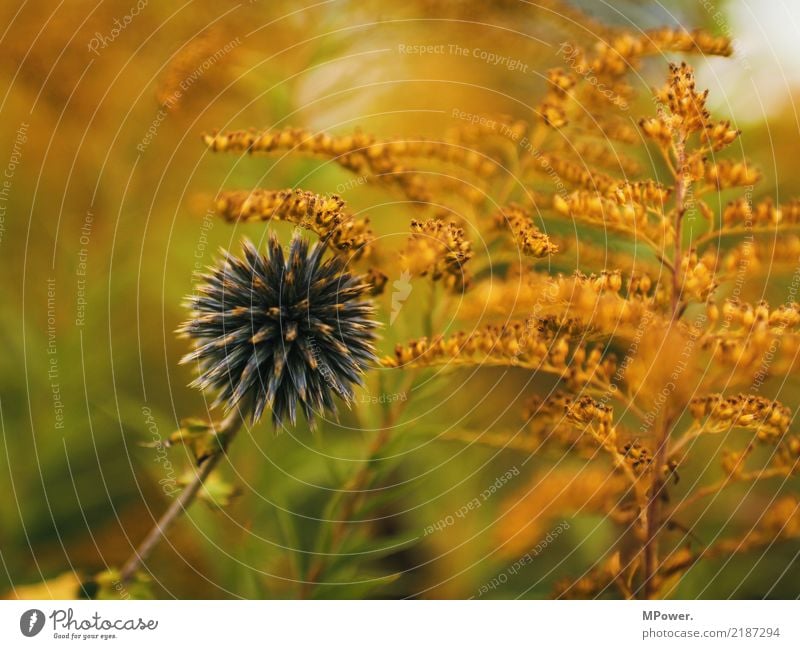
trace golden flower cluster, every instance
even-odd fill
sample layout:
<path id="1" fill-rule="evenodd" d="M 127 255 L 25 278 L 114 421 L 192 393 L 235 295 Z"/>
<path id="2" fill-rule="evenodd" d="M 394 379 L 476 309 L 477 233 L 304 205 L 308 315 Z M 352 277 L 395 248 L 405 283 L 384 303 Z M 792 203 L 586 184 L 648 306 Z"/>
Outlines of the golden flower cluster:
<path id="1" fill-rule="evenodd" d="M 695 421 L 702 422 L 703 430 L 709 432 L 724 432 L 734 428 L 742 428 L 756 430 L 758 438 L 764 440 L 778 438 L 787 433 L 791 420 L 791 411 L 779 402 L 755 395 L 741 394 L 725 398 L 718 394 L 694 397 L 689 405 L 690 412 Z"/>
<path id="2" fill-rule="evenodd" d="M 727 300 L 721 307 L 714 303 L 707 304 L 708 321 L 721 325 L 717 329 L 709 331 L 703 340 L 703 347 L 712 351 L 719 360 L 728 363 L 733 363 L 734 367 L 752 380 L 754 371 L 757 380 L 763 381 L 770 375 L 791 371 L 796 364 L 796 356 L 800 348 L 800 333 L 798 329 L 798 306 L 794 303 L 785 304 L 773 309 L 764 301 L 755 306 L 736 300 Z"/>
<path id="3" fill-rule="evenodd" d="M 796 199 L 784 205 L 776 205 L 772 198 L 767 198 L 752 206 L 746 198 L 741 198 L 727 204 L 723 211 L 722 220 L 725 225 L 738 225 L 743 224 L 750 227 L 761 227 L 774 226 L 781 223 L 792 224 L 800 223 L 800 200 Z"/>
<path id="4" fill-rule="evenodd" d="M 558 248 L 547 235 L 538 230 L 533 223 L 532 215 L 521 206 L 517 204 L 510 204 L 496 213 L 494 219 L 495 224 L 499 229 L 508 228 L 511 232 L 515 242 L 524 255 L 539 258 L 545 257 L 558 252 Z"/>
<path id="5" fill-rule="evenodd" d="M 366 219 L 355 219 L 345 211 L 345 203 L 338 195 L 325 196 L 302 190 L 277 190 L 255 189 L 250 191 L 227 191 L 220 194 L 216 201 L 216 212 L 229 222 L 269 221 L 273 219 L 292 223 L 314 232 L 321 237 L 329 239 L 332 245 L 339 250 L 353 252 L 360 257 L 373 238 Z"/>
<path id="6" fill-rule="evenodd" d="M 785 233 L 780 237 L 764 246 L 748 240 L 724 252 L 724 256 L 721 261 L 720 268 L 731 275 L 737 272 L 743 272 L 751 274 L 767 271 L 772 275 L 788 272 L 793 273 L 797 266 L 797 261 L 800 257 L 800 236 L 793 234 Z"/>
<path id="7" fill-rule="evenodd" d="M 364 275 L 364 280 L 372 287 L 370 291 L 371 295 L 379 295 L 383 292 L 388 281 L 388 276 L 379 269 L 371 266 Z"/>
<path id="8" fill-rule="evenodd" d="M 621 561 L 619 552 L 615 552 L 609 557 L 594 567 L 577 579 L 565 578 L 559 579 L 554 586 L 554 597 L 561 599 L 592 599 L 597 597 L 605 591 L 617 586 L 627 597 L 630 587 L 627 580 L 621 573 Z"/>
<path id="9" fill-rule="evenodd" d="M 727 299 L 723 304 L 721 315 L 729 327 L 734 324 L 749 330 L 755 327 L 766 326 L 772 328 L 778 328 L 783 331 L 797 327 L 800 323 L 800 305 L 796 303 L 788 303 L 772 309 L 766 301 L 762 301 L 754 305 L 735 299 Z M 714 321 L 719 317 L 720 313 L 712 313 L 711 316 Z"/>
<path id="10" fill-rule="evenodd" d="M 648 471 L 651 467 L 653 459 L 651 451 L 637 441 L 626 443 L 618 449 L 619 453 L 630 466 L 636 475 L 640 475 Z"/>
<path id="11" fill-rule="evenodd" d="M 684 301 L 691 299 L 704 303 L 717 286 L 714 270 L 716 258 L 712 253 L 699 257 L 696 251 L 692 249 L 681 258 L 681 295 Z"/>
<path id="12" fill-rule="evenodd" d="M 613 408 L 584 395 L 575 400 L 569 399 L 565 407 L 565 418 L 579 429 L 592 429 L 601 439 L 615 434 L 613 423 Z"/>
<path id="13" fill-rule="evenodd" d="M 730 39 L 723 37 L 715 37 L 702 30 L 687 31 L 673 28 L 661 28 L 647 31 L 640 35 L 624 33 L 607 42 L 599 42 L 596 46 L 597 58 L 591 68 L 599 72 L 608 71 L 614 74 L 624 74 L 629 70 L 631 60 L 646 54 L 660 54 L 664 52 L 695 52 L 711 55 L 731 56 L 732 52 Z"/>
<path id="14" fill-rule="evenodd" d="M 611 140 L 626 144 L 635 144 L 640 138 L 638 131 L 626 118 L 620 118 L 612 113 L 592 113 L 583 110 L 570 116 L 578 127 L 589 132 L 594 132 L 605 140 Z"/>
<path id="15" fill-rule="evenodd" d="M 406 267 L 413 275 L 426 276 L 430 275 L 434 280 L 442 279 L 447 287 L 461 289 L 469 283 L 469 275 L 465 265 L 472 258 L 473 254 L 470 242 L 466 237 L 463 228 L 452 222 L 431 219 L 424 221 L 411 220 L 411 232 L 402 256 Z"/>
<path id="16" fill-rule="evenodd" d="M 760 172 L 752 166 L 744 162 L 729 160 L 720 160 L 713 163 L 704 165 L 704 179 L 709 183 L 715 186 L 719 189 L 725 189 L 740 186 L 750 186 L 756 184 L 761 178 Z"/>
<path id="17" fill-rule="evenodd" d="M 635 439 L 630 439 L 630 434 L 620 430 L 614 424 L 612 407 L 587 395 L 574 398 L 563 392 L 558 391 L 546 399 L 531 398 L 526 405 L 525 416 L 531 423 L 531 429 L 541 442 L 555 441 L 566 449 L 575 451 L 589 457 L 599 448 L 610 455 L 615 469 L 623 473 L 635 489 L 643 488 L 637 478 L 648 472 L 651 466 L 652 458 L 651 452 Z"/>
<path id="18" fill-rule="evenodd" d="M 654 324 L 660 321 L 659 315 L 651 311 L 651 302 L 658 299 L 656 295 L 650 300 L 650 294 L 644 290 L 649 289 L 652 284 L 650 278 L 642 274 L 633 275 L 626 283 L 619 271 L 614 270 L 587 275 L 577 272 L 570 277 L 559 278 L 555 285 L 555 304 L 559 306 L 562 317 L 571 317 L 581 320 L 599 332 L 604 332 L 610 336 L 626 337 L 629 329 L 635 329 L 644 317 L 650 318 Z M 621 295 L 622 287 L 628 287 L 628 296 Z"/>
<path id="19" fill-rule="evenodd" d="M 634 202 L 640 205 L 650 205 L 661 206 L 666 201 L 672 191 L 657 181 L 647 179 L 640 181 L 619 183 L 617 187 L 612 188 L 614 196 L 620 203 Z"/>
<path id="20" fill-rule="evenodd" d="M 464 124 L 460 124 L 447 132 L 447 140 L 454 144 L 468 145 L 472 148 L 479 150 L 491 150 L 497 143 L 497 139 L 517 142 L 529 132 L 530 125 L 526 120 L 504 114 L 480 114 L 475 121 Z"/>
<path id="21" fill-rule="evenodd" d="M 567 393 L 558 390 L 546 398 L 534 393 L 524 402 L 522 417 L 529 425 L 529 429 L 539 446 L 547 443 L 556 444 L 561 447 L 561 451 L 568 448 L 589 458 L 596 450 L 596 443 L 591 438 L 587 438 L 582 432 L 566 421 L 564 415 L 571 398 Z"/>
<path id="22" fill-rule="evenodd" d="M 798 353 L 800 353 L 800 337 L 794 332 L 775 332 L 765 324 L 753 327 L 752 331 L 743 330 L 716 332 L 710 333 L 703 338 L 702 348 L 711 352 L 717 362 L 729 368 L 731 381 L 735 377 L 752 381 L 754 370 L 760 380 L 790 371 L 796 367 Z M 775 358 L 775 350 L 780 350 L 780 356 Z"/>
<path id="23" fill-rule="evenodd" d="M 800 437 L 795 434 L 790 434 L 785 436 L 773 457 L 773 464 L 780 469 L 783 469 L 787 475 L 794 475 L 800 473 Z"/>
<path id="24" fill-rule="evenodd" d="M 563 148 L 580 160 L 606 168 L 610 169 L 627 177 L 637 176 L 642 173 L 641 164 L 636 159 L 615 147 L 609 147 L 604 143 L 593 140 L 565 140 L 555 145 L 555 149 Z"/>
<path id="25" fill-rule="evenodd" d="M 533 313 L 542 321 L 554 315 L 562 327 L 564 322 L 581 323 L 582 332 L 593 332 L 594 336 L 616 337 L 623 339 L 634 336 L 643 319 L 647 318 L 653 324 L 666 324 L 654 308 L 665 300 L 664 287 L 653 280 L 648 274 L 638 271 L 625 277 L 619 270 L 606 270 L 586 275 L 577 271 L 570 275 L 553 277 L 543 273 L 524 270 L 517 275 L 508 277 L 502 282 L 487 280 L 476 283 L 470 294 L 471 299 L 461 307 L 461 317 L 497 316 L 527 318 Z"/>
<path id="26" fill-rule="evenodd" d="M 617 476 L 602 468 L 589 465 L 582 467 L 554 468 L 543 477 L 537 476 L 508 498 L 501 507 L 503 514 L 499 516 L 496 531 L 497 537 L 503 541 L 501 549 L 503 556 L 513 557 L 518 556 L 536 545 L 547 533 L 552 521 L 576 512 L 604 514 L 616 508 L 625 488 L 624 482 Z"/>
<path id="27" fill-rule="evenodd" d="M 697 92 L 693 71 L 685 62 L 679 65 L 670 64 L 670 73 L 667 85 L 656 94 L 656 99 L 668 109 L 669 115 L 661 114 L 660 117 L 671 132 L 679 132 L 686 135 L 704 130 L 711 115 L 706 108 L 707 91 Z"/>
<path id="28" fill-rule="evenodd" d="M 710 115 L 706 108 L 707 91 L 697 92 L 693 69 L 685 63 L 678 65 L 670 64 L 670 75 L 666 86 L 657 93 L 656 97 L 660 105 L 657 116 L 640 120 L 639 125 L 645 135 L 657 142 L 662 149 L 668 149 L 675 140 L 683 142 L 693 133 L 700 133 L 701 139 L 711 150 L 718 151 L 731 143 L 741 134 L 739 130 L 732 128 L 729 121 L 714 122 L 710 121 Z M 696 164 L 701 158 L 695 158 Z"/>
<path id="29" fill-rule="evenodd" d="M 764 513 L 759 522 L 758 531 L 763 533 L 765 543 L 772 543 L 777 538 L 795 538 L 800 537 L 800 501 L 796 496 L 788 495 L 780 498 L 770 505 Z"/>
<path id="30" fill-rule="evenodd" d="M 583 163 L 575 162 L 559 156 L 548 154 L 540 156 L 538 165 L 533 166 L 543 172 L 557 176 L 561 180 L 598 194 L 603 197 L 615 200 L 620 205 L 633 202 L 639 205 L 655 204 L 660 206 L 670 194 L 670 190 L 652 179 L 632 182 L 615 178 L 601 171 L 592 168 Z"/>
<path id="31" fill-rule="evenodd" d="M 573 65 L 577 71 L 591 71 L 597 75 L 622 76 L 635 67 L 639 59 L 644 56 L 669 52 L 695 52 L 709 55 L 730 56 L 732 52 L 730 39 L 711 35 L 703 30 L 689 31 L 671 28 L 659 28 L 638 33 L 624 32 L 596 44 L 594 48 L 594 56 L 590 57 L 576 47 L 572 49 Z"/>
<path id="32" fill-rule="evenodd" d="M 712 123 L 706 124 L 702 137 L 703 142 L 707 143 L 713 151 L 718 151 L 734 142 L 741 133 L 739 129 L 733 128 L 729 120 L 723 120 L 716 123 Z"/>
<path id="33" fill-rule="evenodd" d="M 380 141 L 375 136 L 359 132 L 349 135 L 336 136 L 325 133 L 314 134 L 306 129 L 288 127 L 280 130 L 257 131 L 253 129 L 203 135 L 204 143 L 214 152 L 269 153 L 287 151 L 324 157 L 359 175 L 388 184 L 399 186 L 405 195 L 413 200 L 426 201 L 431 199 L 420 175 L 399 162 L 396 156 L 408 151 L 409 143 L 402 141 L 392 142 Z"/>
<path id="34" fill-rule="evenodd" d="M 700 556 L 711 558 L 730 555 L 770 547 L 774 545 L 777 540 L 784 539 L 795 539 L 800 537 L 800 501 L 795 495 L 787 495 L 777 499 L 769 505 L 760 517 L 754 527 L 750 529 L 740 538 L 724 539 L 703 551 L 699 552 Z"/>
<path id="35" fill-rule="evenodd" d="M 515 321 L 504 325 L 488 325 L 469 333 L 459 332 L 447 337 L 439 334 L 431 339 L 424 337 L 404 345 L 397 345 L 394 358 L 388 356 L 383 362 L 387 367 L 425 366 L 468 364 L 507 365 L 536 368 L 545 365 L 562 373 L 567 371 L 567 358 L 570 347 L 567 335 L 553 341 L 549 336 L 541 336 L 537 321 L 532 319 L 526 322 Z"/>
<path id="36" fill-rule="evenodd" d="M 566 72 L 561 68 L 553 68 L 547 72 L 547 89 L 539 109 L 539 113 L 545 124 L 553 128 L 559 128 L 566 125 L 567 121 L 565 106 L 567 94 L 577 83 L 575 75 Z"/>
<path id="37" fill-rule="evenodd" d="M 614 374 L 616 367 L 613 357 L 604 357 L 601 351 L 580 343 L 571 344 L 571 336 L 562 332 L 555 332 L 535 319 L 524 321 L 515 321 L 502 325 L 487 325 L 469 333 L 458 332 L 449 336 L 438 335 L 430 339 L 426 337 L 411 341 L 406 345 L 397 344 L 394 357 L 385 357 L 381 363 L 387 367 L 420 367 L 472 365 L 497 366 L 513 366 L 549 372 L 565 379 L 573 389 L 592 380 L 607 383 Z"/>
<path id="38" fill-rule="evenodd" d="M 205 136 L 210 149 L 256 153 L 292 151 L 325 157 L 365 178 L 397 186 L 414 201 L 437 199 L 425 216 L 411 221 L 409 237 L 399 256 L 404 269 L 460 290 L 468 286 L 467 266 L 477 277 L 467 299 L 436 293 L 444 307 L 459 303 L 452 319 L 456 333 L 440 333 L 431 317 L 428 335 L 399 345 L 381 363 L 390 368 L 465 367 L 512 367 L 549 374 L 564 392 L 528 399 L 517 433 L 455 430 L 447 437 L 534 453 L 550 442 L 588 462 L 600 455 L 610 464 L 583 481 L 574 467 L 554 483 L 515 499 L 498 525 L 505 553 L 525 549 L 551 515 L 568 511 L 575 498 L 581 511 L 598 511 L 623 528 L 618 548 L 582 579 L 561 585 L 560 595 L 595 595 L 612 586 L 626 597 L 655 597 L 700 554 L 660 539 L 680 527 L 671 481 L 686 441 L 698 435 L 742 428 L 753 431 L 747 450 L 724 448 L 727 482 L 752 478 L 743 463 L 758 440 L 777 445 L 769 475 L 788 475 L 798 469 L 800 438 L 788 434 L 791 412 L 779 402 L 752 395 L 695 397 L 744 380 L 751 388 L 726 387 L 755 393 L 753 369 L 762 366 L 764 375 L 782 368 L 767 352 L 778 337 L 782 356 L 800 349 L 800 306 L 791 303 L 772 310 L 766 303 L 718 302 L 715 293 L 746 260 L 749 265 L 762 252 L 757 244 L 733 248 L 727 238 L 749 228 L 800 223 L 800 201 L 780 206 L 768 199 L 753 207 L 748 198 L 730 203 L 720 215 L 712 196 L 718 191 L 755 184 L 761 174 L 745 161 L 715 159 L 713 152 L 733 142 L 739 133 L 728 121 L 714 121 L 706 106 L 708 93 L 699 89 L 689 64 L 671 65 L 665 87 L 656 93 L 656 116 L 640 121 L 641 131 L 658 144 L 671 180 L 666 184 L 640 176 L 639 133 L 628 115 L 613 109 L 634 96 L 625 75 L 648 55 L 669 51 L 730 55 L 729 39 L 667 28 L 636 34 L 613 29 L 593 50 L 574 46 L 564 52 L 567 65 L 549 70 L 538 116 L 469 115 L 441 141 L 426 138 L 389 140 L 362 133 L 336 136 L 302 130 L 242 131 Z M 374 247 L 366 277 L 376 295 L 386 287 L 388 269 L 364 222 L 349 217 L 340 198 L 299 192 L 224 192 L 217 208 L 228 220 L 281 219 L 309 228 L 346 251 Z M 484 235 L 487 224 L 495 226 L 487 248 L 498 256 L 476 258 L 465 232 L 466 223 Z M 603 229 L 611 245 L 602 246 L 581 226 L 570 243 L 564 217 Z M 695 234 L 694 249 L 686 247 L 688 220 L 699 212 L 708 231 Z M 775 248 L 800 254 L 800 237 L 777 241 Z M 545 236 L 539 217 L 562 236 Z M 687 406 L 695 420 L 681 435 Z M 463 212 L 464 221 L 430 217 Z M 504 167 L 515 177 L 495 184 Z M 633 145 L 608 147 L 606 137 Z M 438 171 L 450 164 L 469 174 Z M 513 242 L 526 258 L 509 253 Z M 575 266 L 563 259 L 574 252 Z M 708 363 L 709 349 L 718 363 Z M 695 372 L 701 362 L 710 370 Z"/>
<path id="39" fill-rule="evenodd" d="M 557 213 L 577 219 L 589 224 L 634 236 L 638 232 L 640 236 L 657 235 L 657 231 L 649 223 L 646 210 L 640 206 L 632 203 L 620 205 L 615 201 L 604 197 L 595 192 L 585 191 L 574 191 L 568 195 L 554 194 L 552 198 L 552 207 Z"/>

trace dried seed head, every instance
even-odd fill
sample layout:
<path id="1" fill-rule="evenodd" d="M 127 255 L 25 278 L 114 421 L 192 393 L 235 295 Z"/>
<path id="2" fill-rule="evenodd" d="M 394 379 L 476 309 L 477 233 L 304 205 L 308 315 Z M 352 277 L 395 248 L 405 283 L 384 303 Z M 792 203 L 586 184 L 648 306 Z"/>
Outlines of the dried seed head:
<path id="1" fill-rule="evenodd" d="M 183 362 L 198 362 L 200 374 L 192 385 L 201 389 L 212 389 L 218 394 L 214 404 L 232 408 L 241 401 L 250 402 L 254 422 L 269 406 L 276 427 L 287 417 L 294 425 L 298 404 L 312 426 L 314 413 L 326 410 L 335 412 L 334 394 L 349 402 L 353 397 L 353 385 L 361 382 L 360 374 L 375 360 L 373 345 L 377 323 L 372 320 L 373 305 L 360 299 L 370 286 L 346 271 L 340 257 L 323 258 L 327 246 L 318 244 L 309 248 L 308 242 L 297 234 L 293 237 L 287 257 L 273 233 L 264 255 L 248 240 L 243 241 L 244 256 L 239 258 L 225 252 L 222 260 L 203 277 L 205 281 L 189 299 L 192 316 L 178 331 L 194 341 L 195 349 L 184 357 Z"/>

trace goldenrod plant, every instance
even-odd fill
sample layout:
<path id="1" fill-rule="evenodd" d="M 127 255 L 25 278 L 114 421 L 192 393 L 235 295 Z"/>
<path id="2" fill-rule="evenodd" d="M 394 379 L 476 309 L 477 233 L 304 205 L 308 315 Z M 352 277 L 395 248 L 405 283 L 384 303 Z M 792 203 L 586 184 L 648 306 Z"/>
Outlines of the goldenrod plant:
<path id="1" fill-rule="evenodd" d="M 621 27 L 614 16 L 555 1 L 471 3 L 424 0 L 391 10 L 390 32 L 372 31 L 383 4 L 338 2 L 349 10 L 246 6 L 199 32 L 186 28 L 186 41 L 153 77 L 157 116 L 138 131 L 135 173 L 149 173 L 147 162 L 176 153 L 186 187 L 135 182 L 127 192 L 153 201 L 145 214 L 124 214 L 149 246 L 177 246 L 176 258 L 144 250 L 130 264 L 142 277 L 106 293 L 148 296 L 149 325 L 127 330 L 128 306 L 102 329 L 154 349 L 122 362 L 129 375 L 109 394 L 86 389 L 87 401 L 120 429 L 132 479 L 112 515 L 85 518 L 95 548 L 62 568 L 40 571 L 32 592 L 103 598 L 169 596 L 280 598 L 443 597 L 671 598 L 734 595 L 763 559 L 773 572 L 745 593 L 769 597 L 771 584 L 797 576 L 792 557 L 800 546 L 800 438 L 794 421 L 800 336 L 798 277 L 800 201 L 778 197 L 774 178 L 743 156 L 747 136 L 699 81 L 709 61 L 734 56 L 731 35 L 705 29 Z M 118 261 L 116 229 L 96 215 L 94 237 L 109 234 L 108 268 Z M 101 68 L 122 44 L 98 36 L 92 54 Z M 269 38 L 248 40 L 250 22 L 270 10 Z M 184 130 L 180 142 L 161 143 L 175 123 Z M 738 561 L 744 567 L 727 581 L 716 576 Z M 89 246 L 89 269 L 100 268 L 99 250 Z M 379 75 L 393 64 L 399 72 L 389 83 Z M 323 35 L 306 36 L 315 16 Z M 181 195 L 167 210 L 161 193 Z M 90 343 L 80 325 L 76 347 Z M 88 318 L 102 315 L 89 297 Z M 54 97 L 70 96 L 53 80 Z M 90 416 L 93 436 L 105 434 Z M 78 409 L 69 395 L 67 418 Z"/>

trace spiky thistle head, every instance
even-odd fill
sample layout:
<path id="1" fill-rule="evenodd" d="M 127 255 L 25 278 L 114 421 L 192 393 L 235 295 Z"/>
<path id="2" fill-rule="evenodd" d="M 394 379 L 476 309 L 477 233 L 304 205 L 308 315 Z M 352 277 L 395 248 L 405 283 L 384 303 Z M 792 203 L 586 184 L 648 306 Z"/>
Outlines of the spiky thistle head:
<path id="1" fill-rule="evenodd" d="M 295 424 L 298 405 L 312 426 L 314 412 L 335 411 L 334 394 L 349 402 L 353 399 L 353 384 L 360 384 L 363 372 L 376 358 L 373 345 L 377 323 L 371 319 L 374 311 L 371 303 L 360 299 L 370 286 L 346 271 L 344 261 L 338 256 L 325 256 L 326 244 L 312 245 L 298 234 L 293 237 L 287 257 L 273 232 L 264 255 L 246 238 L 243 242 L 243 258 L 238 258 L 223 250 L 222 259 L 203 276 L 203 282 L 187 301 L 193 315 L 178 330 L 193 341 L 195 347 L 181 362 L 198 362 L 200 374 L 191 386 L 217 392 L 215 404 L 230 409 L 242 402 L 251 407 L 253 421 L 259 420 L 266 407 L 271 408 L 273 422 L 278 427 L 286 417 Z"/>

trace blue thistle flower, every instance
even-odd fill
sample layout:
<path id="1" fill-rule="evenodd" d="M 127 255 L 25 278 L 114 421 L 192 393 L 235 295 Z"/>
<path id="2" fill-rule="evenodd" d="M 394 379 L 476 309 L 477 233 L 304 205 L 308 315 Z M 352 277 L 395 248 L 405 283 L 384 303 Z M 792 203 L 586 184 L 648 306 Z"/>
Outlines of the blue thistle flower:
<path id="1" fill-rule="evenodd" d="M 324 257 L 326 244 L 312 245 L 298 234 L 293 237 L 287 257 L 273 232 L 264 255 L 247 239 L 242 242 L 244 258 L 238 258 L 223 250 L 222 259 L 203 276 L 204 282 L 187 301 L 193 315 L 177 331 L 194 341 L 194 350 L 182 359 L 184 363 L 198 361 L 200 374 L 191 386 L 217 392 L 214 406 L 223 405 L 228 411 L 241 402 L 252 408 L 252 420 L 258 421 L 267 407 L 271 408 L 274 425 L 281 425 L 287 416 L 294 425 L 299 404 L 310 425 L 314 424 L 313 415 L 324 410 L 336 413 L 334 394 L 350 403 L 354 396 L 353 385 L 362 383 L 362 373 L 376 358 L 373 346 L 377 324 L 372 318 L 374 311 L 372 303 L 359 299 L 371 286 L 345 270 L 345 262 L 338 256 Z"/>

